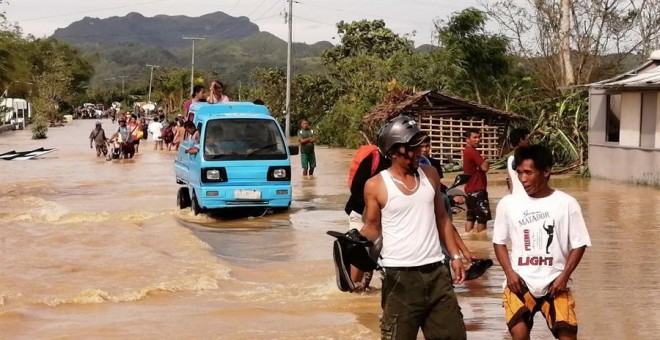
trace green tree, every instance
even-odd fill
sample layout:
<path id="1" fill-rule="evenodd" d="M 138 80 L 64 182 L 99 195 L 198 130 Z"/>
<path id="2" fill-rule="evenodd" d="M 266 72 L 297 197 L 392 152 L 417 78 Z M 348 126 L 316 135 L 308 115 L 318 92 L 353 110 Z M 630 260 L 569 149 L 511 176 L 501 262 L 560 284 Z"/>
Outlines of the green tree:
<path id="1" fill-rule="evenodd" d="M 12 53 L 14 45 L 19 42 L 20 34 L 20 28 L 17 27 L 8 22 L 4 10 L 0 14 L 0 95 L 12 84 L 12 82 L 15 78 L 16 64 L 19 59 L 15 53 Z M 0 6 L 7 1 L 0 0 Z"/>
<path id="2" fill-rule="evenodd" d="M 90 64 L 80 56 L 79 52 L 74 48 L 68 45 L 52 39 L 37 39 L 31 41 L 27 40 L 23 46 L 21 52 L 24 56 L 24 62 L 31 67 L 29 72 L 32 76 L 35 89 L 39 91 L 38 84 L 43 79 L 52 80 L 49 74 L 52 73 L 66 82 L 59 85 L 57 88 L 63 91 L 59 91 L 58 98 L 59 103 L 76 103 L 80 101 L 84 94 L 94 70 Z M 37 95 L 43 91 L 34 93 Z"/>
<path id="3" fill-rule="evenodd" d="M 468 8 L 456 14 L 446 21 L 436 22 L 437 35 L 442 47 L 440 51 L 448 72 L 451 90 L 457 94 L 468 97 L 474 97 L 479 103 L 483 103 L 483 97 L 493 88 L 493 84 L 497 78 L 508 73 L 510 66 L 507 54 L 508 40 L 505 36 L 486 32 L 485 27 L 487 17 L 485 13 L 473 8 Z"/>
<path id="4" fill-rule="evenodd" d="M 291 118 L 294 125 L 302 119 L 307 119 L 313 124 L 319 122 L 333 107 L 339 96 L 339 90 L 335 83 L 326 75 L 312 74 L 300 74 L 293 77 L 292 82 L 292 114 Z"/>
<path id="5" fill-rule="evenodd" d="M 371 108 L 379 103 L 387 91 L 388 85 L 397 76 L 401 76 L 408 82 L 416 84 L 424 83 L 414 73 L 411 67 L 405 68 L 408 57 L 418 63 L 421 58 L 413 58 L 414 54 L 412 42 L 405 36 L 399 36 L 388 28 L 383 20 L 363 20 L 350 23 L 342 22 L 337 24 L 338 34 L 341 39 L 340 44 L 325 51 L 322 56 L 336 90 L 335 95 L 338 99 L 334 106 L 324 114 L 317 124 L 321 141 L 330 145 L 341 146 L 356 146 L 365 143 L 362 133 L 363 127 L 363 117 Z"/>
<path id="6" fill-rule="evenodd" d="M 326 66 L 333 66 L 343 59 L 364 55 L 372 56 L 384 59 L 391 57 L 394 53 L 404 50 L 412 50 L 412 42 L 404 37 L 400 37 L 388 28 L 387 29 L 384 20 L 363 20 L 349 23 L 341 21 L 337 24 L 338 34 L 341 40 L 340 44 L 323 52 L 322 55 Z"/>
<path id="7" fill-rule="evenodd" d="M 448 82 L 447 73 L 444 66 L 440 59 L 441 55 L 437 53 L 421 52 L 410 53 L 406 51 L 396 52 L 390 59 L 388 67 L 392 72 L 392 77 L 397 80 L 398 86 L 402 87 L 413 88 L 419 90 L 443 90 Z"/>
<path id="8" fill-rule="evenodd" d="M 152 89 L 152 101 L 157 101 L 166 113 L 175 112 L 181 112 L 183 103 L 187 98 L 187 94 L 190 87 L 190 75 L 189 71 L 183 68 L 159 68 L 155 77 Z"/>
<path id="9" fill-rule="evenodd" d="M 286 74 L 284 70 L 277 68 L 264 68 L 260 67 L 253 70 L 250 76 L 254 88 L 248 96 L 253 99 L 260 99 L 265 102 L 273 116 L 282 121 L 284 119 L 286 84 Z"/>

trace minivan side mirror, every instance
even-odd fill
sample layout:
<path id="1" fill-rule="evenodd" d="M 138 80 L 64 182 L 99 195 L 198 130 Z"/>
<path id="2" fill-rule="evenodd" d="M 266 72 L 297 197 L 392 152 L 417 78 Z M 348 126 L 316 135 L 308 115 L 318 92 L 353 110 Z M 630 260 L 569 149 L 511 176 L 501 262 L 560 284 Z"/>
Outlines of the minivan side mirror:
<path id="1" fill-rule="evenodd" d="M 299 146 L 288 146 L 289 151 L 290 155 L 298 155 L 299 153 Z"/>

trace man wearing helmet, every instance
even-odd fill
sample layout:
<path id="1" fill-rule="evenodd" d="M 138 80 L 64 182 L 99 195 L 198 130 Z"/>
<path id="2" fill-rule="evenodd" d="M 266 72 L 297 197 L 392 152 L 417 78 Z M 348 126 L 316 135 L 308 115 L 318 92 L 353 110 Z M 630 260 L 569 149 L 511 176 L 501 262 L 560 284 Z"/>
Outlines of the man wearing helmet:
<path id="1" fill-rule="evenodd" d="M 436 194 L 440 189 L 440 179 L 436 170 L 429 166 L 419 164 L 422 142 L 425 136 L 418 127 L 414 120 L 406 116 L 399 116 L 388 122 L 381 130 L 378 137 L 378 148 L 391 162 L 391 166 L 368 180 L 365 186 L 365 224 L 360 233 L 372 242 L 382 236 L 381 263 L 385 270 L 382 292 L 383 315 L 381 321 L 381 338 L 386 339 L 415 339 L 420 328 L 426 338 L 465 339 L 466 333 L 462 314 L 453 290 L 451 275 L 445 261 L 450 261 L 455 275 L 454 283 L 463 283 L 465 272 L 457 243 L 453 236 L 454 228 L 444 208 L 441 196 Z M 452 258 L 448 259 L 442 254 L 441 239 Z"/>
<path id="2" fill-rule="evenodd" d="M 110 142 L 114 142 L 116 140 L 119 144 L 125 159 L 126 158 L 133 158 L 135 151 L 133 141 L 133 136 L 130 129 L 127 125 L 126 118 L 120 118 L 118 122 L 119 126 L 118 130 L 114 133 L 110 139 Z"/>

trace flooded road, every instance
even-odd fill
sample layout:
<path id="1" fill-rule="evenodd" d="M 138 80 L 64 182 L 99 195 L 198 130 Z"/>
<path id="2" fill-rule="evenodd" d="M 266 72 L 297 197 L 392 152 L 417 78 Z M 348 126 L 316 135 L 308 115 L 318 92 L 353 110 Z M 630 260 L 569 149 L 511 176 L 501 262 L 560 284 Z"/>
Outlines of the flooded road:
<path id="1" fill-rule="evenodd" d="M 65 127 L 49 129 L 47 140 L 31 141 L 29 131 L 0 134 L 0 152 L 53 146 L 59 150 L 31 161 L 1 161 L 0 166 L 3 182 L 0 188 L 0 257 L 3 261 L 0 277 L 0 338 L 15 339 L 54 338 L 116 338 L 149 339 L 155 338 L 290 339 L 328 338 L 337 339 L 379 339 L 380 289 L 365 295 L 341 294 L 335 286 L 331 252 L 332 240 L 324 231 L 347 229 L 343 207 L 347 198 L 346 179 L 352 150 L 318 148 L 319 166 L 315 180 L 302 180 L 299 171 L 294 172 L 294 201 L 288 213 L 230 219 L 215 219 L 175 208 L 176 186 L 173 173 L 173 153 L 152 151 L 152 142 L 143 142 L 134 160 L 111 162 L 96 158 L 87 141 L 94 122 L 77 120 Z M 660 310 L 655 306 L 660 299 L 660 190 L 596 180 L 557 178 L 551 184 L 575 196 L 582 206 L 593 243 L 573 277 L 581 339 L 655 339 L 660 331 Z M 497 265 L 482 278 L 456 288 L 471 339 L 507 339 L 500 296 L 504 275 Z M 477 256 L 495 258 L 489 240 L 467 240 L 467 244 Z M 505 193 L 503 176 L 493 175 L 489 189 L 493 207 Z M 532 339 L 552 339 L 538 314 Z M 457 215 L 456 224 L 461 231 L 465 215 Z M 114 129 L 109 120 L 103 121 L 107 133 Z M 292 167 L 298 169 L 299 157 L 294 157 Z"/>

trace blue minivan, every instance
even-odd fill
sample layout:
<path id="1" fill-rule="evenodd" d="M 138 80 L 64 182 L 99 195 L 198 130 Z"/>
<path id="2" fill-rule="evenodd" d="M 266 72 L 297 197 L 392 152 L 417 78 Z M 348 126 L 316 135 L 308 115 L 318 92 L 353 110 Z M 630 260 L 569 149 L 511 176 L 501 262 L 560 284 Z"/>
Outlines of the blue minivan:
<path id="1" fill-rule="evenodd" d="M 291 156 L 298 154 L 298 146 L 289 146 L 278 121 L 271 116 L 266 106 L 243 102 L 230 102 L 214 104 L 194 104 L 191 110 L 195 112 L 194 121 L 196 132 L 194 136 L 188 136 L 179 148 L 175 161 L 175 174 L 177 183 L 182 184 L 177 195 L 177 204 L 182 209 L 189 207 L 197 214 L 210 210 L 263 207 L 278 211 L 286 210 L 290 206 L 292 197 L 291 176 Z M 193 147 L 198 150 L 194 155 L 187 151 Z"/>

